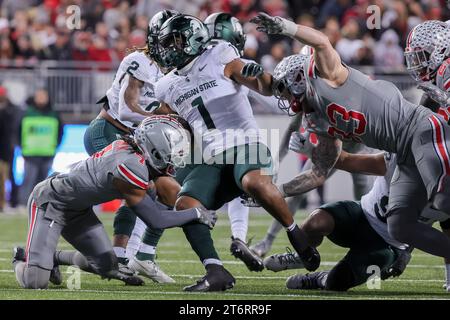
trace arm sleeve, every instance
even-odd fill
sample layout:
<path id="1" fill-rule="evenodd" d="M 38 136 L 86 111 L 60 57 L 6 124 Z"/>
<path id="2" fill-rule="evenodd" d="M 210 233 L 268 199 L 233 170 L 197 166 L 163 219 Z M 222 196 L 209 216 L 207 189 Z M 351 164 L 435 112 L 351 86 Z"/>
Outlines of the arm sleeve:
<path id="1" fill-rule="evenodd" d="M 131 122 L 135 124 L 139 124 L 140 122 L 146 118 L 147 117 L 143 115 L 132 111 L 128 106 L 125 100 L 125 92 L 127 88 L 129 83 L 129 79 L 130 75 L 126 75 L 122 83 L 121 89 L 119 93 L 119 111 L 118 109 L 119 116 L 119 120 L 123 121 L 127 121 Z"/>
<path id="2" fill-rule="evenodd" d="M 146 225 L 154 228 L 163 229 L 180 226 L 198 219 L 198 214 L 196 209 L 189 209 L 180 211 L 166 210 L 161 210 L 154 201 L 147 194 L 142 201 L 135 205 L 130 207 L 136 214 Z"/>

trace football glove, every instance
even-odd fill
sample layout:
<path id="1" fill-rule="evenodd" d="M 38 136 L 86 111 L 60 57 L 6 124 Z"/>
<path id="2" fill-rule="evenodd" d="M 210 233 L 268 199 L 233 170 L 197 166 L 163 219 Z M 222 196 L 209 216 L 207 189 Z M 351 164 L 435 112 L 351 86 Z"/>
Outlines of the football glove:
<path id="1" fill-rule="evenodd" d="M 293 22 L 278 16 L 273 17 L 261 11 L 260 13 L 249 21 L 257 25 L 257 30 L 269 34 L 282 34 L 292 36 L 296 34 L 298 25 Z"/>
<path id="2" fill-rule="evenodd" d="M 312 156 L 312 152 L 316 146 L 312 143 L 311 142 L 309 137 L 310 133 L 306 131 L 305 133 L 301 133 L 297 131 L 292 133 L 290 138 L 289 145 L 289 150 L 302 154 L 309 158 L 313 157 Z"/>
<path id="3" fill-rule="evenodd" d="M 418 88 L 423 90 L 429 97 L 438 103 L 443 107 L 445 107 L 450 104 L 450 94 L 440 89 L 440 88 L 433 84 L 429 82 L 421 82 L 418 86 Z"/>
<path id="4" fill-rule="evenodd" d="M 387 270 L 383 270 L 381 273 L 381 279 L 384 280 L 390 277 L 397 277 L 401 275 L 403 273 L 411 259 L 411 252 L 408 250 L 398 250 L 398 256 L 391 266 L 388 267 Z"/>
<path id="5" fill-rule="evenodd" d="M 241 71 L 242 76 L 247 77 L 245 78 L 252 77 L 258 77 L 262 75 L 263 75 L 264 71 L 263 67 L 260 65 L 256 63 L 246 63 Z"/>

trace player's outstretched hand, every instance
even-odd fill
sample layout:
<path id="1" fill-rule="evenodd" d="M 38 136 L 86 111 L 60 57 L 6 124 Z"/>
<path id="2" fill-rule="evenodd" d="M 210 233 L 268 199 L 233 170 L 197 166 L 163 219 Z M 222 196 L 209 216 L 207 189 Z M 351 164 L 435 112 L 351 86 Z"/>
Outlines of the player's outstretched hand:
<path id="1" fill-rule="evenodd" d="M 263 75 L 264 71 L 263 67 L 260 65 L 256 63 L 246 63 L 243 67 L 241 71 L 242 76 L 247 77 L 245 78 L 252 77 L 258 77 L 262 75 Z"/>
<path id="2" fill-rule="evenodd" d="M 207 209 L 203 207 L 198 207 L 200 208 L 196 208 L 199 215 L 198 221 L 203 224 L 207 225 L 210 229 L 213 229 L 217 220 L 217 216 L 216 211 L 212 210 L 207 210 Z"/>
<path id="3" fill-rule="evenodd" d="M 305 132 L 307 133 L 303 134 L 297 131 L 292 133 L 290 138 L 289 145 L 289 150 L 302 154 L 309 158 L 313 157 L 312 156 L 312 152 L 315 147 L 310 141 L 309 138 L 309 133 Z"/>
<path id="4" fill-rule="evenodd" d="M 277 16 L 273 17 L 263 12 L 258 12 L 260 13 L 249 21 L 257 25 L 257 29 L 258 31 L 270 34 L 281 34 L 286 28 L 284 23 L 283 18 Z"/>
<path id="5" fill-rule="evenodd" d="M 407 250 L 401 250 L 397 258 L 394 262 L 390 267 L 388 267 L 386 271 L 382 272 L 381 277 L 384 280 L 390 277 L 397 277 L 401 275 L 403 273 L 411 259 L 411 253 Z"/>
<path id="6" fill-rule="evenodd" d="M 450 104 L 450 94 L 449 94 L 442 90 L 438 87 L 430 82 L 423 82 L 419 83 L 418 88 L 422 90 L 432 99 L 444 107 Z"/>

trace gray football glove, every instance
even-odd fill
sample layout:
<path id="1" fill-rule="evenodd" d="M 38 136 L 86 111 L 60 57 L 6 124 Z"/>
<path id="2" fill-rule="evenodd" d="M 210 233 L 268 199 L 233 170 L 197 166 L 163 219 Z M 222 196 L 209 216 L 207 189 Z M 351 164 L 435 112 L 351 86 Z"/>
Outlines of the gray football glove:
<path id="1" fill-rule="evenodd" d="M 256 63 L 246 63 L 242 69 L 241 72 L 242 76 L 247 77 L 258 77 L 262 75 L 263 75 L 264 71 L 263 67 L 260 65 Z"/>
<path id="2" fill-rule="evenodd" d="M 217 220 L 217 216 L 216 211 L 211 210 L 207 210 L 207 209 L 203 207 L 199 207 L 195 209 L 197 210 L 199 216 L 198 221 L 203 224 L 207 225 L 210 229 L 213 229 Z"/>
<path id="3" fill-rule="evenodd" d="M 283 34 L 291 36 L 295 35 L 297 29 L 297 25 L 293 22 L 278 16 L 273 17 L 261 11 L 260 13 L 249 21 L 257 25 L 257 30 L 269 34 Z"/>
<path id="4" fill-rule="evenodd" d="M 450 94 L 440 89 L 440 88 L 433 84 L 429 82 L 421 82 L 418 86 L 418 88 L 422 90 L 432 99 L 438 103 L 443 107 L 445 107 L 450 104 Z"/>
<path id="5" fill-rule="evenodd" d="M 310 134 L 309 132 L 301 133 L 297 131 L 292 133 L 290 138 L 289 145 L 289 150 L 291 150 L 297 153 L 302 154 L 309 158 L 312 158 L 312 152 L 316 146 L 312 144 L 309 138 L 310 138 Z"/>
<path id="6" fill-rule="evenodd" d="M 247 207 L 261 207 L 261 205 L 253 198 L 249 195 L 248 194 L 245 194 L 241 195 L 241 204 L 242 204 Z"/>

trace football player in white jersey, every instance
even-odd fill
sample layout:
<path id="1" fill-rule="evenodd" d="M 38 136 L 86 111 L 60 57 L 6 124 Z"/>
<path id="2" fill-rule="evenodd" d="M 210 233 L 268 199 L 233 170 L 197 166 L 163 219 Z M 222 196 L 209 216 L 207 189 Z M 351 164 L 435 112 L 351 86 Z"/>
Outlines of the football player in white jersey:
<path id="1" fill-rule="evenodd" d="M 159 103 L 156 99 L 154 93 L 154 85 L 163 74 L 159 66 L 152 58 L 152 47 L 149 42 L 145 48 L 136 48 L 123 59 L 116 73 L 112 86 L 98 103 L 102 103 L 102 109 L 96 119 L 91 122 L 85 133 L 84 142 L 86 150 L 89 155 L 99 151 L 123 135 L 132 133 L 142 120 L 151 115 L 153 110 L 158 107 Z M 131 270 L 127 267 L 128 260 L 126 253 L 126 246 L 134 228 L 136 237 L 140 237 L 143 232 L 143 224 L 127 206 L 121 206 L 116 214 L 114 221 L 114 231 L 113 244 L 114 250 L 119 260 L 119 265 L 121 270 L 130 274 L 134 273 L 138 267 Z M 158 282 L 174 282 L 174 280 L 164 273 L 151 259 L 147 264 L 147 268 L 152 270 L 143 274 Z M 154 20 L 161 19 L 166 19 L 179 13 L 174 11 L 165 10 L 156 14 L 150 23 Z M 170 178 L 161 177 L 153 183 L 163 189 L 170 183 Z M 164 193 L 159 193 L 160 202 L 170 202 L 170 198 L 165 200 Z"/>
<path id="2" fill-rule="evenodd" d="M 238 50 L 229 43 L 223 43 L 207 48 L 209 36 L 206 26 L 197 18 L 185 15 L 169 18 L 161 27 L 158 46 L 160 57 L 166 67 L 176 68 L 163 77 L 156 85 L 156 97 L 161 101 L 161 107 L 156 111 L 163 113 L 177 113 L 188 122 L 193 130 L 197 149 L 194 153 L 192 169 L 183 180 L 183 185 L 176 204 L 177 209 L 197 207 L 202 205 L 208 208 L 217 208 L 245 192 L 255 197 L 269 213 L 278 219 L 287 230 L 288 236 L 294 248 L 302 258 L 308 271 L 316 269 L 320 263 L 320 257 L 315 249 L 304 245 L 304 235 L 295 223 L 293 217 L 280 193 L 272 183 L 270 150 L 260 140 L 257 127 L 249 102 L 243 89 L 243 85 L 255 90 L 259 89 L 258 80 L 242 76 L 250 70 L 243 70 L 245 63 L 241 61 Z M 234 279 L 229 275 L 218 260 L 206 263 L 207 275 L 196 284 L 185 289 L 190 291 L 206 290 L 210 287 L 213 273 L 226 279 L 220 284 L 223 290 L 234 285 Z M 262 94 L 271 95 L 270 89 Z"/>

